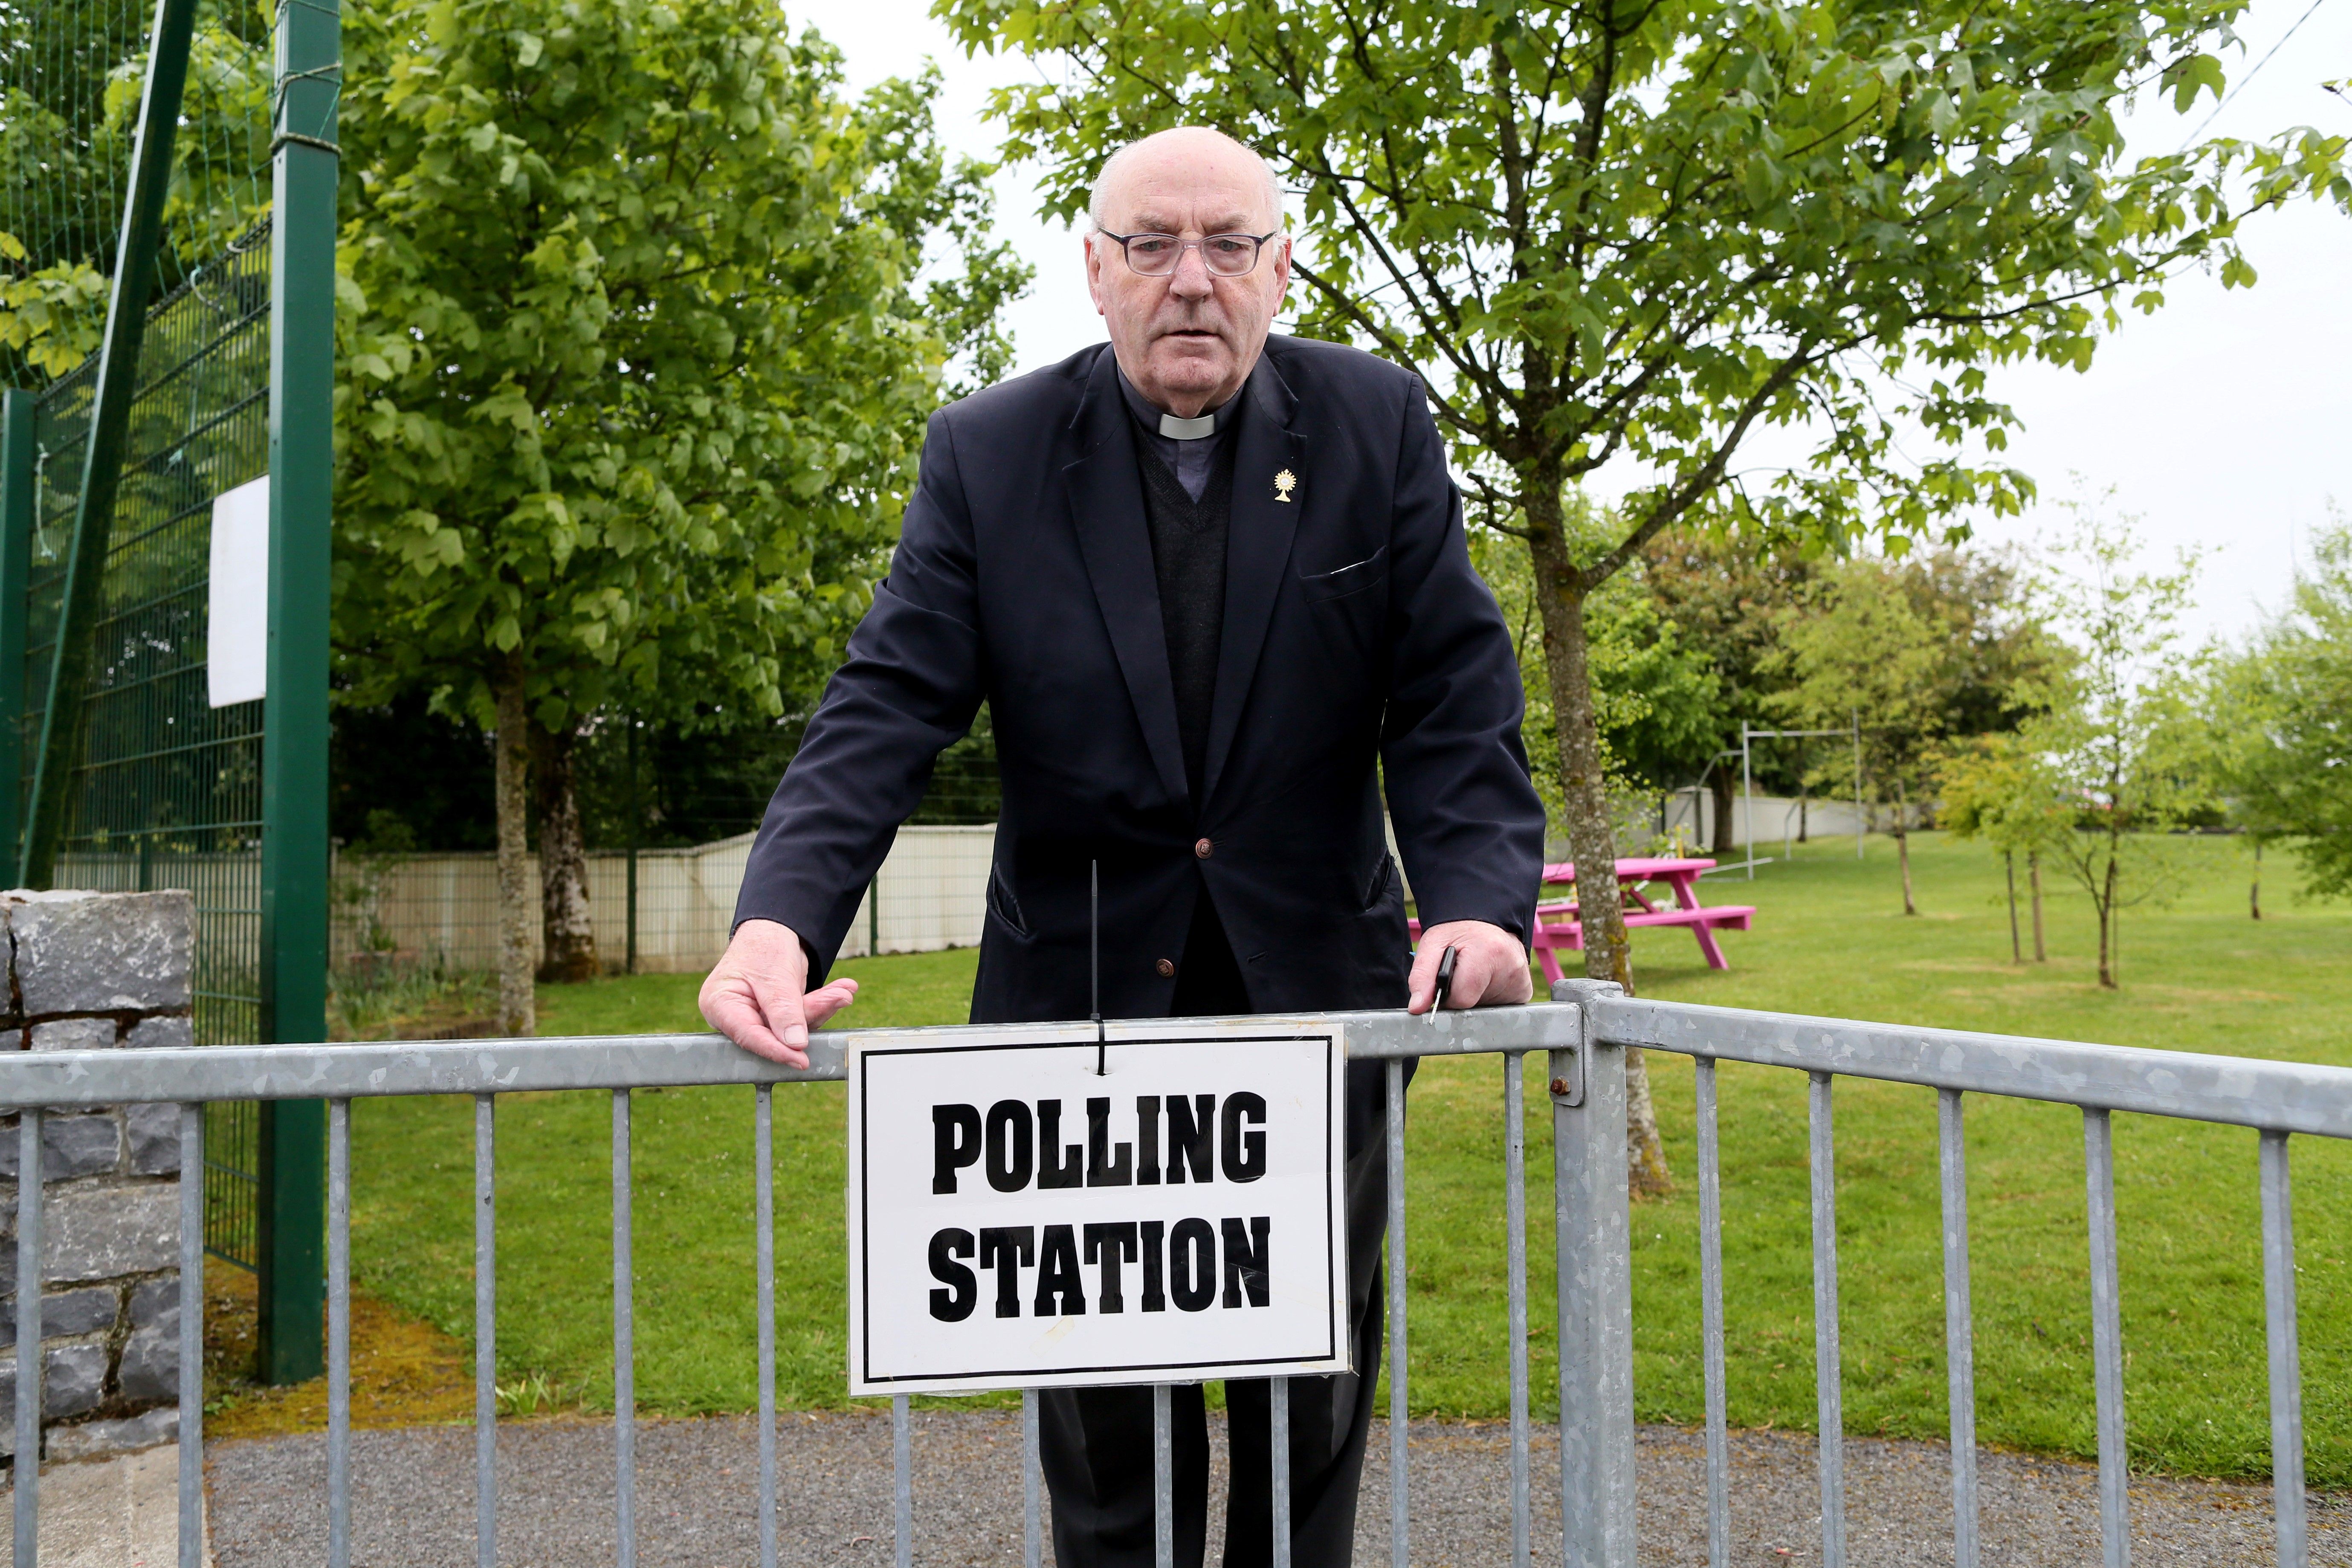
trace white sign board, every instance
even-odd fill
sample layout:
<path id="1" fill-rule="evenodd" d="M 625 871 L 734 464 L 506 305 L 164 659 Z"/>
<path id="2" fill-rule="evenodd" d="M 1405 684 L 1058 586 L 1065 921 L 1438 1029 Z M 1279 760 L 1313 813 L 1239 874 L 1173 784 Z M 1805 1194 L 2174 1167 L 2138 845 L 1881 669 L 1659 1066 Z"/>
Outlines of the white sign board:
<path id="1" fill-rule="evenodd" d="M 268 647 L 269 482 L 266 475 L 214 498 L 209 557 L 207 658 L 208 703 L 212 709 L 259 700 L 265 696 Z"/>
<path id="2" fill-rule="evenodd" d="M 854 1395 L 1194 1381 L 1349 1371 L 1342 1031 L 1329 1022 L 1264 1019 L 1227 1033 L 1171 1023 L 1150 1037 L 1114 1037 L 1098 1076 L 1097 1043 L 1063 1026 L 1008 1027 L 983 1044 L 963 1032 L 933 1044 L 916 1032 L 858 1048 L 849 1062 L 850 1386 Z"/>

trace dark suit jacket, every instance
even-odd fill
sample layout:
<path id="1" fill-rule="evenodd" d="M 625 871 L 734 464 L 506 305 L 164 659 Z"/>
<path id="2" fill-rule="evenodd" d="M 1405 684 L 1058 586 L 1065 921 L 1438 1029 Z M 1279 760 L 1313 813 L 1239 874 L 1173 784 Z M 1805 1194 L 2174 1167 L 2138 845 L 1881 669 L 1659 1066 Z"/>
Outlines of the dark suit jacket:
<path id="1" fill-rule="evenodd" d="M 1275 336 L 1241 395 L 1223 625 L 1202 800 L 1189 797 L 1133 435 L 1107 344 L 963 400 L 932 416 L 897 553 L 763 819 L 735 914 L 788 924 L 827 968 L 897 828 L 919 804 L 936 754 L 965 732 L 983 698 L 991 703 L 1003 791 L 972 1017 L 995 1022 L 1082 1018 L 1088 1013 L 1088 865 L 1100 863 L 1101 1005 L 1106 1016 L 1164 1016 L 1175 988 L 1159 961 L 1179 959 L 1201 889 L 1212 895 L 1256 1011 L 1402 1005 L 1409 959 L 1402 896 L 1382 831 L 1380 776 L 1423 920 L 1483 919 L 1526 936 L 1540 875 L 1544 819 L 1518 736 L 1523 698 L 1507 626 L 1466 556 L 1461 505 L 1418 379 L 1365 353 Z"/>

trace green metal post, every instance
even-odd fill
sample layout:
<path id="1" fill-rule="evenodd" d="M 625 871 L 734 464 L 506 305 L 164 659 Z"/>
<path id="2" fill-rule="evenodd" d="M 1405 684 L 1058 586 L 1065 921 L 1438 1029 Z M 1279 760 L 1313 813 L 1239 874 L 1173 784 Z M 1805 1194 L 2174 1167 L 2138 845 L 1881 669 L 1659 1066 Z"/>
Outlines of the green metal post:
<path id="1" fill-rule="evenodd" d="M 34 430 L 35 394 L 18 388 L 0 392 L 0 849 L 16 864 L 21 822 L 26 599 L 33 514 L 37 505 Z"/>
<path id="2" fill-rule="evenodd" d="M 637 721 L 632 715 L 628 721 L 626 756 L 628 777 L 628 835 L 626 873 L 626 951 L 625 972 L 633 975 L 637 973 L 639 957 L 638 898 L 638 852 L 642 832 L 642 809 L 639 790 Z"/>
<path id="3" fill-rule="evenodd" d="M 47 888 L 63 836 L 71 782 L 78 761 L 96 626 L 102 611 L 106 560 L 156 264 L 163 213 L 171 178 L 173 145 L 182 103 L 196 0 L 158 0 L 130 176 L 127 209 L 116 261 L 63 594 L 18 880 L 26 887 Z"/>
<path id="4" fill-rule="evenodd" d="M 277 33 L 278 113 L 275 137 L 269 406 L 270 522 L 262 798 L 262 1037 L 268 1043 L 318 1042 L 325 1039 L 329 858 L 327 780 L 335 217 L 339 159 L 336 144 L 340 66 L 339 12 L 317 0 L 299 0 L 280 9 Z M 315 1378 L 323 1369 L 324 1106 L 314 1100 L 262 1106 L 259 1159 L 259 1368 L 265 1382 L 282 1384 Z"/>

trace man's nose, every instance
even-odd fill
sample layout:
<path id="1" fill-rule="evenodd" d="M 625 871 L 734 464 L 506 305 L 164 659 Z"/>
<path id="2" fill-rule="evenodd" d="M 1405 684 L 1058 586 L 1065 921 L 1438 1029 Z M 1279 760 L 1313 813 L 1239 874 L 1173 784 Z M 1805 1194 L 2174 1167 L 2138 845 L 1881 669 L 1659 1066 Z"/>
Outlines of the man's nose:
<path id="1" fill-rule="evenodd" d="M 1169 290 L 1177 297 L 1188 300 L 1199 300 L 1214 295 L 1214 283 L 1199 247 L 1187 246 L 1181 252 L 1175 270 L 1171 277 Z"/>

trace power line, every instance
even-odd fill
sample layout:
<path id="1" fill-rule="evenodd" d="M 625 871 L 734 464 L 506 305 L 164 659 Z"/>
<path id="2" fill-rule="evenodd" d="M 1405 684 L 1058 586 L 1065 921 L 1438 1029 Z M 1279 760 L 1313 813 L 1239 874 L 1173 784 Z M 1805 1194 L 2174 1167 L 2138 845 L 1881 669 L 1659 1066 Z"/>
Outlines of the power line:
<path id="1" fill-rule="evenodd" d="M 2326 0 L 2313 0 L 2307 8 L 2236 86 L 2232 87 L 2206 118 L 2183 142 L 2179 151 L 2186 152 L 2188 148 L 2270 61 L 2311 16 L 2315 12 Z"/>

